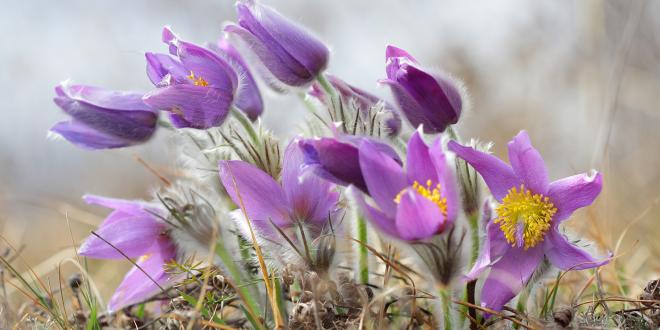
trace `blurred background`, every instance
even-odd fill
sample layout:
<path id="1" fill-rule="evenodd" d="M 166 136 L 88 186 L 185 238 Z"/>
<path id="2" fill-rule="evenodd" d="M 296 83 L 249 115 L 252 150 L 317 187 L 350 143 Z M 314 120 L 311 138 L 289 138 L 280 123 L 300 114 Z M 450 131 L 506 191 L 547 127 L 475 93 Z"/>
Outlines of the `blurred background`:
<path id="1" fill-rule="evenodd" d="M 626 233 L 617 252 L 628 276 L 640 276 L 640 285 L 660 273 L 660 209 L 656 207 L 660 192 L 660 106 L 660 1 L 558 1 L 554 0 L 414 1 L 380 0 L 324 1 L 264 1 L 317 33 L 333 49 L 329 71 L 382 97 L 391 98 L 387 89 L 377 87 L 376 80 L 384 76 L 384 49 L 388 43 L 408 50 L 421 62 L 463 80 L 470 96 L 471 106 L 459 123 L 461 135 L 494 142 L 494 153 L 506 158 L 506 142 L 521 129 L 526 129 L 546 160 L 553 180 L 597 167 L 605 175 L 605 189 L 595 206 L 579 212 L 569 225 L 600 244 L 601 251 L 615 249 L 622 233 Z M 124 198 L 146 198 L 159 181 L 135 159 L 136 155 L 158 168 L 174 164 L 166 132 L 161 132 L 149 144 L 124 150 L 89 152 L 47 137 L 48 128 L 66 116 L 52 103 L 53 87 L 63 79 L 115 89 L 150 90 L 143 55 L 144 51 L 167 51 L 159 39 L 162 26 L 169 25 L 184 39 L 200 43 L 218 39 L 224 21 L 236 19 L 232 0 L 165 1 L 161 0 L 94 2 L 79 0 L 52 1 L 5 1 L 0 16 L 0 93 L 2 97 L 0 129 L 0 234 L 16 249 L 23 247 L 20 257 L 40 274 L 48 274 L 65 258 L 72 257 L 72 241 L 80 242 L 107 212 L 82 204 L 81 195 L 91 193 Z M 304 108 L 299 99 L 267 93 L 266 125 L 282 136 L 294 136 L 296 124 L 303 121 Z M 97 264 L 113 271 L 96 272 L 96 279 L 107 282 L 106 295 L 120 279 L 117 272 L 128 263 L 111 261 Z"/>

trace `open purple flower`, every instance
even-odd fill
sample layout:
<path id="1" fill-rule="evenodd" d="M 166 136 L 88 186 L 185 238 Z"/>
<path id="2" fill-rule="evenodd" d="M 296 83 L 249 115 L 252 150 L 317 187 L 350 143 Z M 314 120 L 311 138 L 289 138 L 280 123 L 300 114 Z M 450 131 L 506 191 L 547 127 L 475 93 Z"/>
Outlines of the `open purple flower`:
<path id="1" fill-rule="evenodd" d="M 339 94 L 344 107 L 348 107 L 353 103 L 357 106 L 360 113 L 368 113 L 371 108 L 382 102 L 384 115 L 388 117 L 383 122 L 389 136 L 395 136 L 399 133 L 401 126 L 401 118 L 391 104 L 380 99 L 376 96 L 361 89 L 353 86 L 333 75 L 327 74 L 326 78 Z M 314 83 L 309 94 L 324 103 L 331 103 L 323 89 L 318 83 Z"/>
<path id="2" fill-rule="evenodd" d="M 126 275 L 108 303 L 108 310 L 114 311 L 130 305 L 138 303 L 160 292 L 160 287 L 167 287 L 173 282 L 165 269 L 165 265 L 176 257 L 176 249 L 168 234 L 166 225 L 160 221 L 155 214 L 163 214 L 162 210 L 156 206 L 139 202 L 106 198 L 95 196 L 84 196 L 85 201 L 90 204 L 100 205 L 114 210 L 95 231 L 103 240 L 94 235 L 90 235 L 80 247 L 78 253 L 82 256 L 105 259 L 122 259 L 126 257 L 116 250 L 118 249 L 129 258 L 138 258 L 136 262 L 142 270 L 134 266 Z M 112 246 L 104 241 L 108 241 Z"/>
<path id="3" fill-rule="evenodd" d="M 257 56 L 271 75 L 286 85 L 296 87 L 308 85 L 326 68 L 329 56 L 329 50 L 324 44 L 304 28 L 286 18 L 272 8 L 260 4 L 254 1 L 241 1 L 237 3 L 238 17 L 238 24 L 228 24 L 224 30 L 238 36 Z"/>
<path id="4" fill-rule="evenodd" d="M 426 133 L 439 133 L 444 131 L 448 125 L 457 123 L 460 116 L 463 104 L 459 91 L 456 85 L 446 77 L 432 73 L 419 66 L 418 62 L 409 54 L 405 51 L 390 45 L 386 50 L 386 70 L 387 78 L 380 81 L 390 86 L 393 94 L 398 104 L 400 109 L 411 124 L 416 127 L 422 124 Z"/>
<path id="5" fill-rule="evenodd" d="M 591 204 L 602 190 L 602 177 L 599 173 L 581 174 L 550 182 L 545 164 L 537 150 L 532 146 L 528 134 L 522 130 L 508 145 L 510 165 L 493 156 L 450 141 L 449 149 L 470 164 L 480 173 L 499 205 L 493 220 L 487 224 L 487 237 L 479 258 L 466 278 L 475 279 L 488 267 L 492 268 L 483 288 L 481 299 L 483 305 L 498 311 L 523 288 L 545 256 L 552 264 L 563 270 L 592 268 L 608 263 L 609 259 L 599 261 L 568 241 L 558 230 L 559 224 L 568 218 L 577 209 Z"/>
<path id="6" fill-rule="evenodd" d="M 169 28 L 165 27 L 162 34 L 163 41 L 168 44 L 171 55 L 154 53 L 146 53 L 147 65 L 147 74 L 151 81 L 158 88 L 144 96 L 144 102 L 154 108 L 168 111 L 173 125 L 178 128 L 188 127 L 201 129 L 205 129 L 221 125 L 230 111 L 239 82 L 238 77 L 234 69 L 226 60 L 210 50 L 179 39 Z"/>
<path id="7" fill-rule="evenodd" d="M 73 119 L 69 121 L 62 121 L 52 127 L 51 131 L 58 134 L 79 147 L 90 149 L 100 149 L 124 147 L 143 143 L 150 139 L 155 131 L 157 123 L 158 112 L 152 109 L 142 101 L 143 94 L 136 92 L 114 91 L 96 87 L 80 85 L 70 85 L 63 83 L 55 88 L 56 96 L 53 101 Z"/>
<path id="8" fill-rule="evenodd" d="M 219 166 L 221 181 L 232 200 L 238 205 L 244 205 L 248 217 L 257 232 L 268 241 L 282 241 L 283 237 L 273 228 L 273 224 L 285 232 L 289 229 L 294 228 L 300 223 L 316 237 L 334 217 L 337 211 L 338 194 L 334 189 L 334 185 L 305 171 L 303 167 L 303 155 L 298 146 L 298 142 L 294 140 L 290 143 L 285 152 L 281 177 L 281 184 L 266 173 L 245 161 L 222 161 Z"/>
<path id="9" fill-rule="evenodd" d="M 367 140 L 362 141 L 359 147 L 359 162 L 369 194 L 377 204 L 378 208 L 368 205 L 360 193 L 356 194 L 358 202 L 369 220 L 384 232 L 394 237 L 411 241 L 425 239 L 441 233 L 452 225 L 457 215 L 458 203 L 455 179 L 451 168 L 448 164 L 439 137 L 430 147 L 425 144 L 417 130 L 409 140 L 407 152 L 406 168 L 404 168 L 372 142 Z"/>
<path id="10" fill-rule="evenodd" d="M 345 136 L 334 138 L 329 138 L 325 137 L 300 140 L 299 143 L 304 155 L 304 164 L 313 172 L 317 175 L 327 180 L 340 185 L 354 185 L 367 194 L 368 190 L 360 165 L 358 147 L 363 140 L 369 140 L 373 146 L 381 152 L 386 154 L 399 164 L 402 163 L 396 152 L 389 145 L 365 137 Z"/>

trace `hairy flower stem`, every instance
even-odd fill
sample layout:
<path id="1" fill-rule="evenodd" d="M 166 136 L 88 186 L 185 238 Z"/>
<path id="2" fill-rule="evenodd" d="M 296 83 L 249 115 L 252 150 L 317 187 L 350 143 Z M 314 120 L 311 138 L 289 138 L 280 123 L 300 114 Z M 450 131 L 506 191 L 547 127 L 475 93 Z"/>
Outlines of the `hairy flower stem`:
<path id="1" fill-rule="evenodd" d="M 474 265 L 478 257 L 480 247 L 479 236 L 480 232 L 479 223 L 480 216 L 478 210 L 467 215 L 468 221 L 470 227 L 471 239 L 472 242 L 470 260 L 470 268 Z"/>
<path id="2" fill-rule="evenodd" d="M 367 226 L 365 219 L 361 216 L 358 216 L 357 223 L 358 239 L 362 244 L 358 247 L 359 255 L 359 266 L 360 282 L 364 284 L 368 284 L 369 280 L 368 248 L 367 250 L 368 237 Z"/>
<path id="3" fill-rule="evenodd" d="M 337 96 L 337 94 L 335 89 L 332 85 L 327 79 L 323 73 L 322 73 L 317 76 L 317 80 L 326 93 L 330 96 L 331 100 L 334 100 Z"/>
<path id="4" fill-rule="evenodd" d="M 443 318 L 443 322 L 444 326 L 443 329 L 447 330 L 452 329 L 452 323 L 451 306 L 452 302 L 451 295 L 449 288 L 441 284 L 442 285 L 438 285 L 438 290 L 439 298 L 442 310 Z"/>
<path id="5" fill-rule="evenodd" d="M 249 135 L 251 139 L 256 145 L 260 145 L 260 142 L 258 138 L 257 132 L 256 132 L 252 123 L 241 111 L 234 107 L 232 107 L 231 112 L 234 117 L 241 125 Z"/>
<path id="6" fill-rule="evenodd" d="M 254 313 L 259 313 L 259 306 L 254 299 L 253 293 L 249 289 L 250 285 L 246 285 L 246 281 L 244 281 L 243 276 L 241 272 L 232 258 L 231 255 L 224 245 L 220 243 L 216 243 L 215 253 L 219 256 L 229 272 L 236 283 L 237 288 L 241 291 L 243 297 L 246 304 L 246 308 Z"/>

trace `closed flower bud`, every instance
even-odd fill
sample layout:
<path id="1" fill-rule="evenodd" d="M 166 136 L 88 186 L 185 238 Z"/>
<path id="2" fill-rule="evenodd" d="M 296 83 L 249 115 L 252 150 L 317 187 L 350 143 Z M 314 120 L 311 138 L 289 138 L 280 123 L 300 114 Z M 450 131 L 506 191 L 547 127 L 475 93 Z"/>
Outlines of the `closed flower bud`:
<path id="1" fill-rule="evenodd" d="M 298 87 L 310 84 L 327 66 L 329 55 L 329 50 L 323 43 L 304 28 L 286 18 L 271 8 L 251 1 L 242 1 L 237 3 L 238 17 L 238 24 L 229 24 L 225 27 L 225 31 L 237 36 L 250 48 L 267 70 L 275 79 L 288 86 Z"/>
<path id="2" fill-rule="evenodd" d="M 425 133 L 442 133 L 449 125 L 457 123 L 461 113 L 463 102 L 458 87 L 448 77 L 433 73 L 421 67 L 413 57 L 403 50 L 389 45 L 386 51 L 386 68 L 387 78 L 380 82 L 389 85 L 400 109 L 411 124 L 415 127 L 422 125 Z"/>
<path id="3" fill-rule="evenodd" d="M 145 104 L 142 100 L 143 93 L 124 91 L 114 91 L 96 87 L 81 85 L 70 85 L 63 83 L 55 88 L 56 95 L 54 101 L 64 112 L 71 116 L 71 120 L 60 122 L 53 126 L 50 131 L 61 136 L 75 145 L 87 149 L 96 149 L 119 148 L 143 143 L 150 139 L 156 129 L 158 112 Z"/>

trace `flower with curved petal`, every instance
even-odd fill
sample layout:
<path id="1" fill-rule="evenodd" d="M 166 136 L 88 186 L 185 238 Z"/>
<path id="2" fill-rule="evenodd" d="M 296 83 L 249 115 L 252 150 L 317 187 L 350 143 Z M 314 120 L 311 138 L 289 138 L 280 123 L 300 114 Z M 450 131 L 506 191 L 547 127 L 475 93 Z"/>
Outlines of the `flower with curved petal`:
<path id="1" fill-rule="evenodd" d="M 234 69 L 227 60 L 210 50 L 182 40 L 173 33 L 169 27 L 165 27 L 162 34 L 163 40 L 169 47 L 171 55 L 155 53 L 146 53 L 148 76 L 157 89 L 145 95 L 143 99 L 145 103 L 154 108 L 168 111 L 172 124 L 178 128 L 190 127 L 200 129 L 205 129 L 221 125 L 227 116 L 234 101 L 235 94 L 240 80 Z"/>
<path id="2" fill-rule="evenodd" d="M 476 278 L 487 268 L 492 267 L 483 288 L 481 299 L 482 305 L 498 311 L 525 286 L 545 256 L 551 263 L 561 269 L 583 269 L 597 267 L 608 263 L 610 258 L 595 258 L 571 243 L 559 231 L 558 225 L 570 216 L 577 209 L 591 204 L 602 190 L 602 177 L 600 173 L 585 173 L 550 182 L 545 164 L 540 154 L 532 145 L 528 135 L 525 131 L 521 131 L 508 145 L 510 165 L 491 155 L 461 145 L 453 141 L 448 144 L 449 149 L 472 166 L 481 175 L 499 205 L 496 209 L 496 213 L 487 225 L 487 237 L 477 262 L 466 277 L 471 280 Z"/>
<path id="3" fill-rule="evenodd" d="M 457 123 L 463 106 L 463 102 L 458 88 L 452 81 L 445 76 L 432 73 L 421 67 L 413 57 L 405 51 L 391 45 L 386 48 L 386 70 L 387 78 L 379 81 L 390 87 L 401 111 L 411 124 L 415 127 L 422 125 L 425 133 L 439 133 L 444 131 L 449 125 Z"/>
<path id="4" fill-rule="evenodd" d="M 376 148 L 390 157 L 396 162 L 400 164 L 402 163 L 397 153 L 388 145 L 366 137 L 348 136 L 342 136 L 335 138 L 329 138 L 325 137 L 300 140 L 299 144 L 304 154 L 304 165 L 317 175 L 327 180 L 340 185 L 353 185 L 365 192 L 369 192 L 360 167 L 358 147 L 363 140 L 368 140 Z"/>
<path id="5" fill-rule="evenodd" d="M 55 88 L 56 96 L 53 101 L 72 118 L 68 121 L 62 121 L 53 126 L 50 131 L 56 133 L 75 145 L 88 149 L 95 149 L 118 148 L 144 143 L 152 137 L 157 125 L 158 112 L 152 109 L 142 101 L 143 93 L 123 91 L 114 91 L 96 87 L 81 85 L 70 85 L 66 83 L 62 83 Z"/>
<path id="6" fill-rule="evenodd" d="M 85 196 L 84 200 L 89 204 L 100 205 L 114 210 L 103 222 L 95 232 L 100 238 L 95 235 L 91 235 L 83 242 L 78 251 L 80 255 L 93 258 L 112 259 L 137 258 L 136 263 L 139 268 L 135 266 L 128 272 L 108 303 L 108 308 L 111 312 L 116 311 L 124 307 L 139 303 L 160 292 L 161 288 L 165 288 L 173 284 L 173 280 L 165 270 L 165 265 L 177 257 L 176 246 L 169 237 L 166 225 L 159 220 L 156 215 L 164 213 L 159 207 L 141 202 L 115 199 L 96 196 Z"/>
<path id="7" fill-rule="evenodd" d="M 280 183 L 266 173 L 254 166 L 244 161 L 221 161 L 219 166 L 220 172 L 220 179 L 230 197 L 239 207 L 243 205 L 250 221 L 260 236 L 272 241 L 282 241 L 282 236 L 273 228 L 273 224 L 284 231 L 295 227 L 299 224 L 304 224 L 310 231 L 313 237 L 317 237 L 328 222 L 332 220 L 337 212 L 337 204 L 340 196 L 334 189 L 334 185 L 305 171 L 303 167 L 303 155 L 298 145 L 298 141 L 294 140 L 290 143 L 285 152 Z"/>
<path id="8" fill-rule="evenodd" d="M 458 210 L 458 199 L 454 175 L 448 163 L 439 138 L 429 147 L 422 139 L 420 132 L 416 131 L 409 140 L 405 169 L 390 156 L 369 140 L 363 140 L 359 147 L 359 164 L 369 193 L 378 207 L 370 206 L 358 192 L 356 199 L 368 218 L 377 227 L 390 236 L 410 241 L 421 240 L 437 235 L 450 228 L 456 218 Z"/>
<path id="9" fill-rule="evenodd" d="M 238 13 L 238 24 L 229 24 L 225 26 L 225 31 L 236 36 L 244 42 L 259 59 L 262 64 L 274 78 L 288 86 L 298 87 L 308 85 L 326 68 L 329 57 L 329 50 L 323 43 L 304 28 L 288 19 L 273 9 L 254 1 L 239 1 L 236 5 Z"/>

